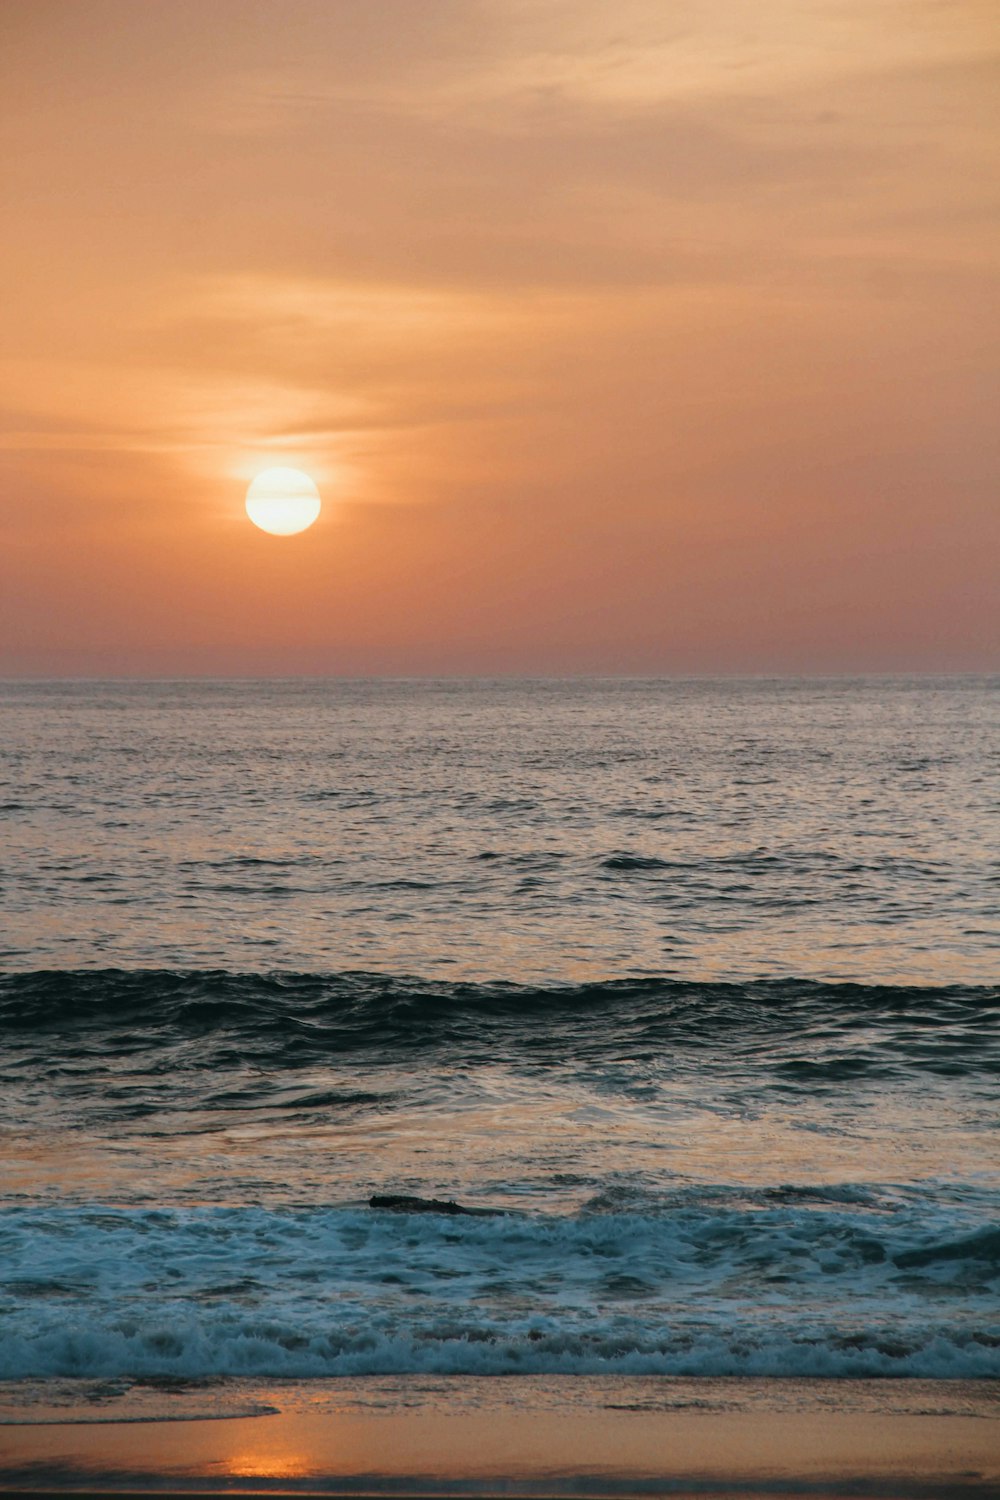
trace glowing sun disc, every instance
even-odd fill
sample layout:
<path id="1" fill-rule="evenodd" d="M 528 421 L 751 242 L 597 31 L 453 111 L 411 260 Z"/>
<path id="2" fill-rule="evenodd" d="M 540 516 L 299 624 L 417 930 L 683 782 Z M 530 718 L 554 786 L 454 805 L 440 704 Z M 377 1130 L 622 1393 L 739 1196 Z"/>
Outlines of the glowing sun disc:
<path id="1" fill-rule="evenodd" d="M 293 535 L 306 529 L 317 520 L 321 509 L 321 499 L 316 485 L 308 475 L 296 469 L 275 467 L 258 474 L 248 488 L 245 505 L 248 518 L 259 528 L 273 535 Z"/>

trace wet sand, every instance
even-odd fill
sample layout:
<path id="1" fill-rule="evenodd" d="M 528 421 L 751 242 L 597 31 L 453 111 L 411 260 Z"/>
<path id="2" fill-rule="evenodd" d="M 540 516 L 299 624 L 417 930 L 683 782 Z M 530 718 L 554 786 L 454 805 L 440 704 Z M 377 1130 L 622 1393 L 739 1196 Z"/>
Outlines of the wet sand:
<path id="1" fill-rule="evenodd" d="M 159 1386 L 66 1381 L 8 1387 L 0 1396 L 0 1487 L 6 1493 L 249 1493 L 559 1496 L 697 1495 L 937 1497 L 1000 1494 L 1000 1388 L 995 1382 L 682 1380 L 514 1377 L 503 1379 L 398 1379 Z"/>

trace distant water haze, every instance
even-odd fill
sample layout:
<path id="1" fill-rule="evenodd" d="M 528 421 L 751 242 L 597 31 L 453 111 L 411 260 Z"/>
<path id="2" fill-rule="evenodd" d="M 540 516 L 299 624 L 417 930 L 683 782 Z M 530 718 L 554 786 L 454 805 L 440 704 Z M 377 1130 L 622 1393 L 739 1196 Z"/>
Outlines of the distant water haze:
<path id="1" fill-rule="evenodd" d="M 8 967 L 220 967 L 238 970 L 374 971 L 462 979 L 563 982 L 656 974 L 688 979 L 806 978 L 923 984 L 991 981 L 996 977 L 998 679 L 943 681 L 525 681 L 6 684 L 1 689 L 0 797 L 7 885 L 0 958 Z"/>

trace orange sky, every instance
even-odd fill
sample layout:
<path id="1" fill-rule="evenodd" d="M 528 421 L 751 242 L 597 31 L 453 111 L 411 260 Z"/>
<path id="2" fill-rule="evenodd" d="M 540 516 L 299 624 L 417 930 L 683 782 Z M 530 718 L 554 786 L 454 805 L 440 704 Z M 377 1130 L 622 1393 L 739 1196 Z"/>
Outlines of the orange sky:
<path id="1" fill-rule="evenodd" d="M 978 670 L 1000 668 L 996 163 L 999 29 L 992 0 L 258 0 L 2 0 L 0 19 L 3 202 L 0 484 L 0 675 Z M 269 538 L 247 522 L 242 502 L 249 477 L 274 463 L 306 468 L 325 496 L 321 522 L 297 538 Z"/>

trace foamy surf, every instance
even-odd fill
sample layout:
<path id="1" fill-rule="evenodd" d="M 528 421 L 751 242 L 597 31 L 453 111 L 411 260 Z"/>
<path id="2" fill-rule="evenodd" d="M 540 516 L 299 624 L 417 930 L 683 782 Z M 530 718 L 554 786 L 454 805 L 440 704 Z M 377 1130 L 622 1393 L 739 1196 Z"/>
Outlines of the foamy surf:
<path id="1" fill-rule="evenodd" d="M 866 1206 L 738 1200 L 730 1190 L 702 1188 L 648 1205 L 646 1213 L 591 1210 L 574 1216 L 513 1214 L 488 1219 L 402 1214 L 358 1208 L 277 1212 L 257 1209 L 138 1210 L 33 1208 L 6 1211 L 0 1222 L 6 1267 L 0 1373 L 4 1378 L 241 1375 L 300 1377 L 415 1373 L 1000 1377 L 1000 1323 L 996 1318 L 1000 1241 L 980 1200 L 935 1207 L 930 1194 L 865 1193 Z"/>

